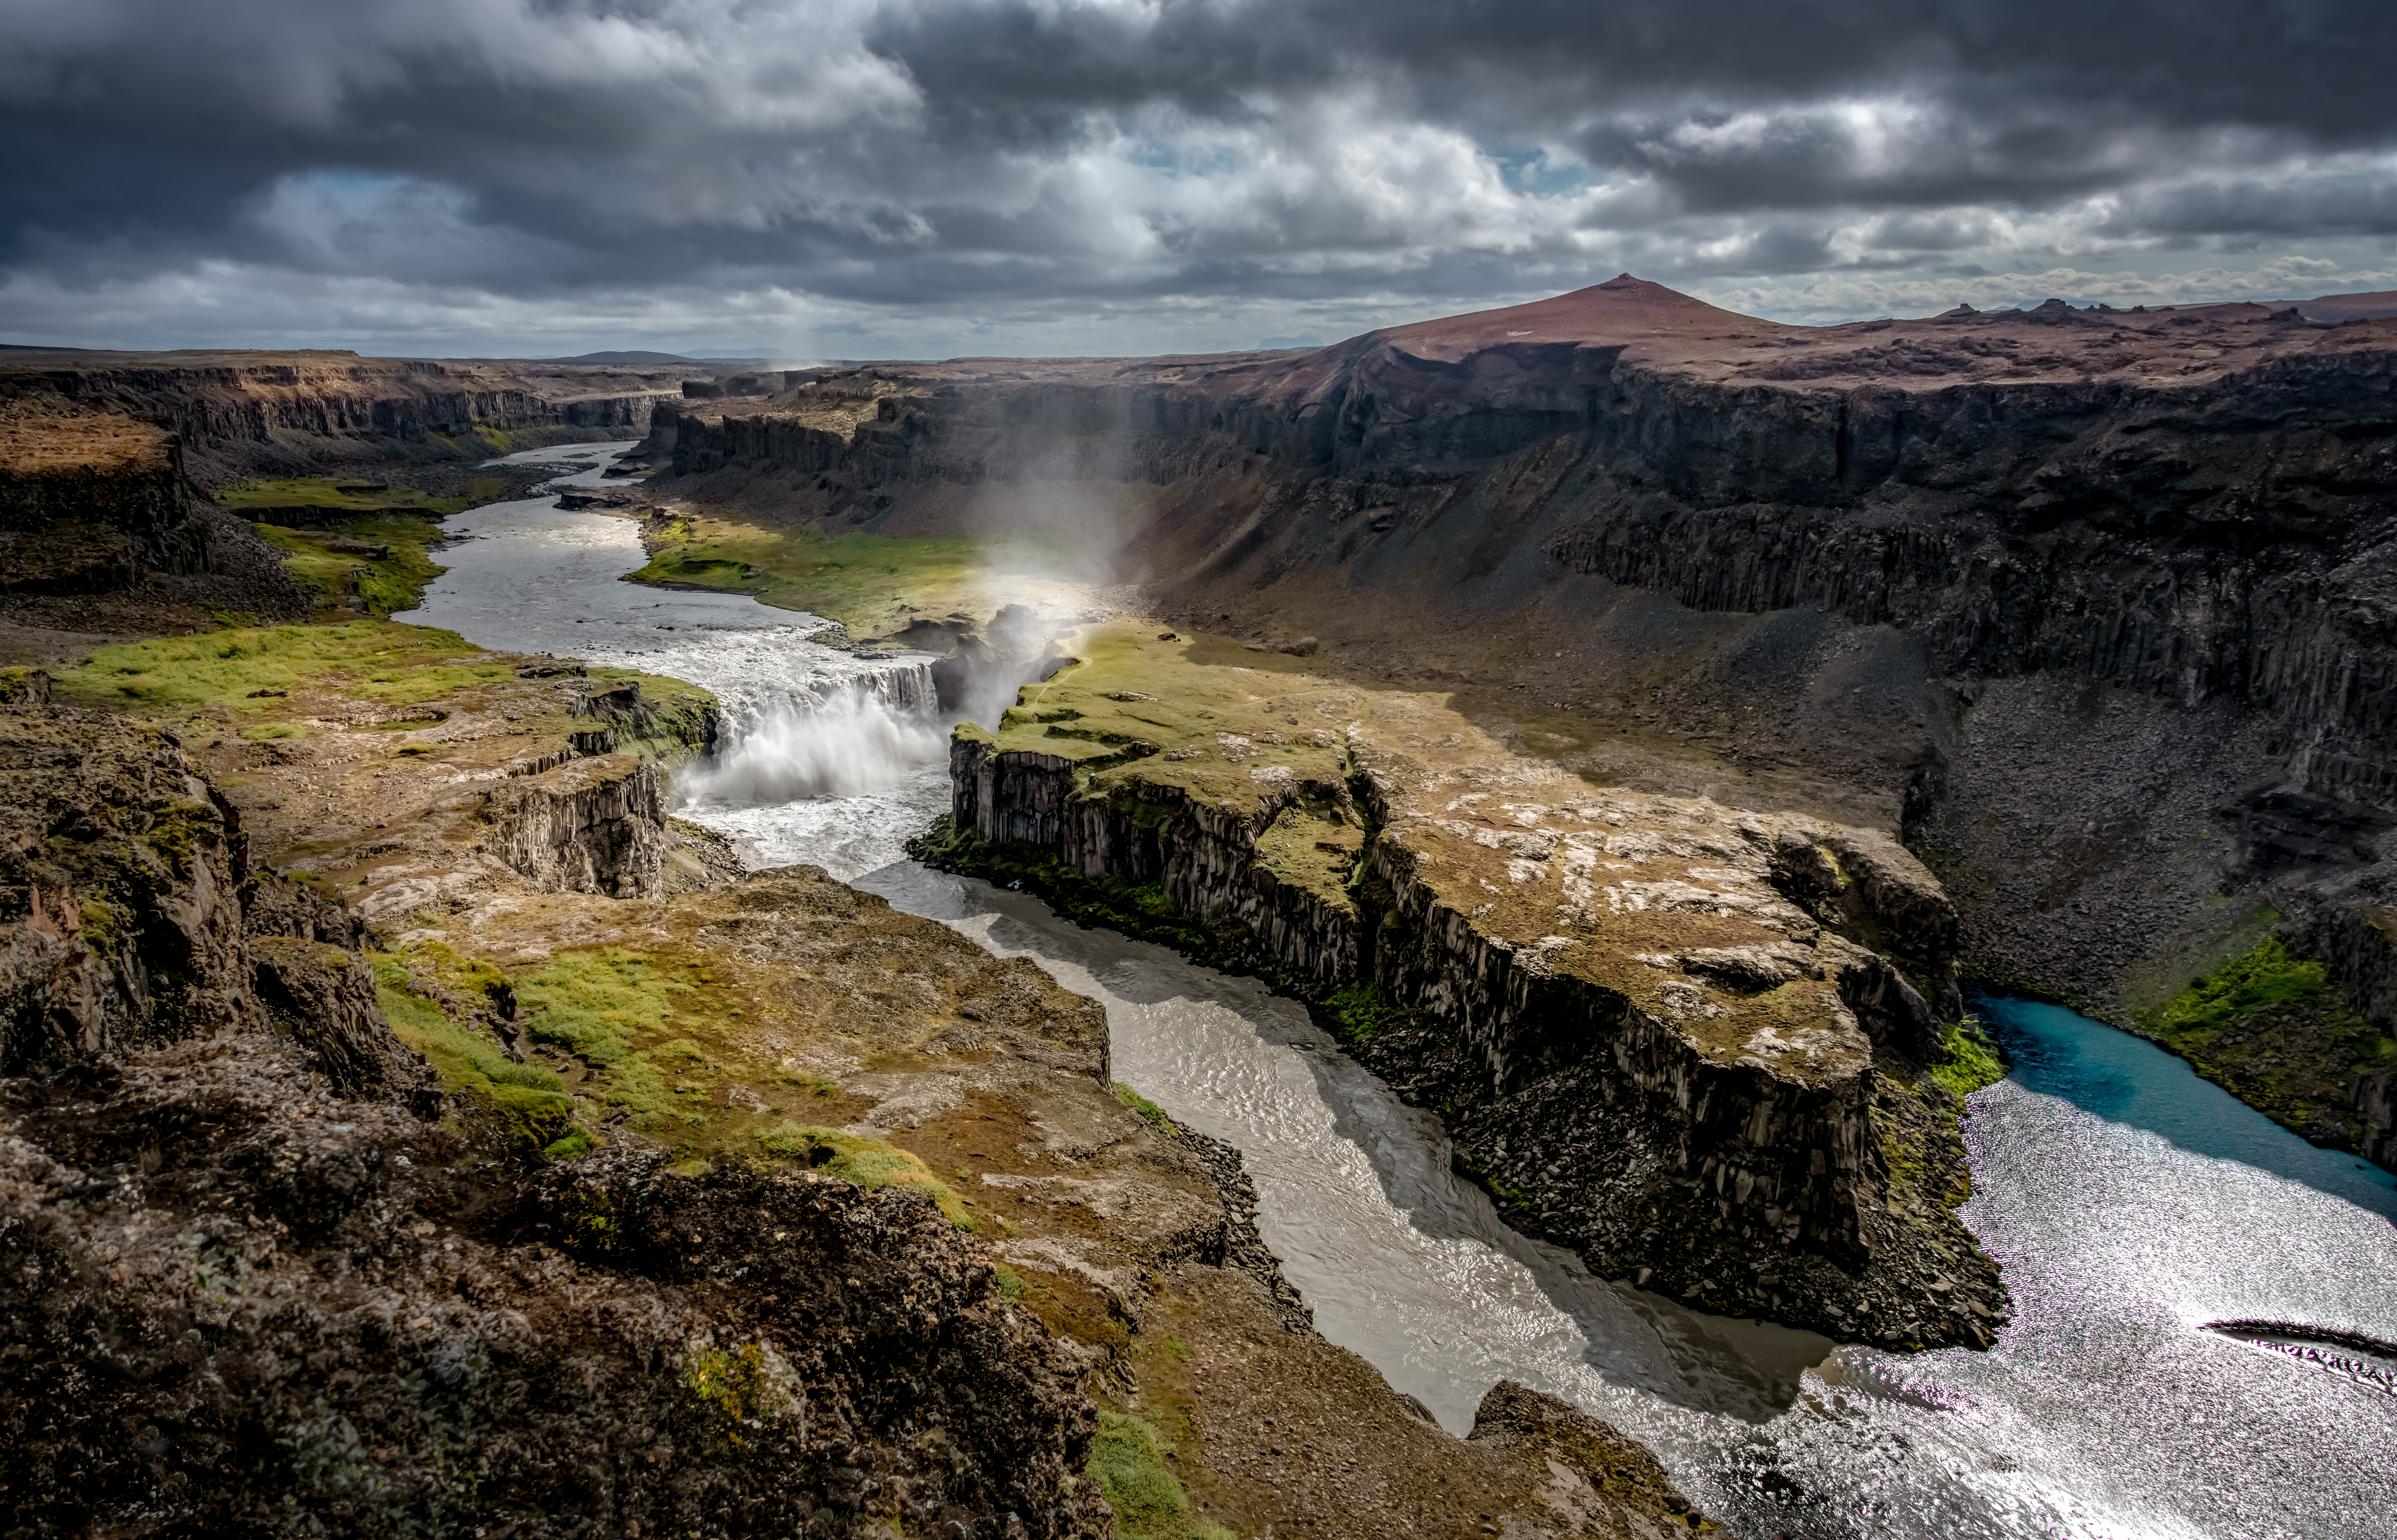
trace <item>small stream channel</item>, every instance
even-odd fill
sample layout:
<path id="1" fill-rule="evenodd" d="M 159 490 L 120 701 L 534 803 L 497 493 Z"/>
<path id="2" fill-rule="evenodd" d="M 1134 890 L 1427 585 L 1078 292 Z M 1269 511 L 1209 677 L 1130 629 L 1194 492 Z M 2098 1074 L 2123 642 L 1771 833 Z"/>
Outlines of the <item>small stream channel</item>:
<path id="1" fill-rule="evenodd" d="M 1966 1129 L 1976 1188 L 1963 1216 L 2003 1270 L 2016 1310 L 1993 1350 L 1894 1355 L 1767 1325 L 1699 1317 L 1667 1299 L 1591 1278 L 1573 1257 L 1505 1227 L 1483 1195 L 1452 1174 L 1443 1131 L 1345 1057 L 1296 1003 L 1150 945 L 1063 921 L 1037 901 L 904 861 L 899 843 L 945 808 L 944 730 L 906 678 L 921 660 L 860 658 L 808 639 L 822 623 L 729 596 L 662 592 L 614 581 L 643 560 L 632 524 L 538 498 L 471 510 L 416 622 L 452 627 L 483 646 L 553 651 L 692 678 L 723 697 L 738 774 L 687 776 L 683 812 L 734 837 L 755 866 L 808 861 L 1007 955 L 1029 956 L 1064 984 L 1106 1004 L 1118 1077 L 1195 1127 L 1239 1145 L 1259 1191 L 1261 1229 L 1323 1330 L 1461 1432 L 1491 1383 L 1507 1377 L 1573 1400 L 1645 1440 L 1692 1496 L 1744 1540 L 1829 1536 L 2363 1537 L 2397 1535 L 2397 1395 L 2212 1322 L 2270 1322 L 2383 1343 L 2397 1339 L 2397 1180 L 2351 1158 L 2309 1147 L 2149 1044 L 2048 1005 L 1985 1000 L 2016 1072 L 1974 1098 Z M 566 480 L 590 484 L 622 444 L 513 456 L 581 467 Z"/>

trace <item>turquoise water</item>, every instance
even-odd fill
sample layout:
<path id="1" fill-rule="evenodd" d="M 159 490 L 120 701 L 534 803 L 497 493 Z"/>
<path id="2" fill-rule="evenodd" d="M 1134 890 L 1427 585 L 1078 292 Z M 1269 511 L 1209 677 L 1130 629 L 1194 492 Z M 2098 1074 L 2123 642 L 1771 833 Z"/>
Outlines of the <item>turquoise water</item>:
<path id="1" fill-rule="evenodd" d="M 1975 1003 L 1995 1028 L 2013 1068 L 2012 1078 L 2029 1091 L 2060 1098 L 2098 1118 L 2149 1131 L 2194 1154 L 2251 1166 L 2397 1220 L 2397 1175 L 2349 1154 L 2317 1148 L 2194 1073 L 2188 1064 L 2146 1041 L 2059 1007 L 2024 999 L 1984 997 Z"/>

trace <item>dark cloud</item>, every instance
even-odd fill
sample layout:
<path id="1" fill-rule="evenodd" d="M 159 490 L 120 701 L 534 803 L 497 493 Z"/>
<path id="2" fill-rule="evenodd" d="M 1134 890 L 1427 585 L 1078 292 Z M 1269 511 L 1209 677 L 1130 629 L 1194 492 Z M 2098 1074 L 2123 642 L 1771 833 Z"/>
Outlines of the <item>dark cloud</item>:
<path id="1" fill-rule="evenodd" d="M 26 328 L 59 294 L 134 287 L 164 275 L 262 288 L 275 272 L 495 298 L 557 313 L 596 293 L 774 294 L 848 327 L 865 310 L 1140 306 L 1203 299 L 1303 305 L 1360 296 L 1516 296 L 1632 267 L 1668 279 L 1879 271 L 1975 255 L 2023 261 L 2095 246 L 2288 244 L 2397 229 L 2397 7 L 2352 0 L 2151 0 L 2098 7 L 2038 0 L 824 0 L 778 7 L 723 0 L 15 0 L 0 9 L 0 120 L 11 147 L 0 237 L 0 328 Z"/>

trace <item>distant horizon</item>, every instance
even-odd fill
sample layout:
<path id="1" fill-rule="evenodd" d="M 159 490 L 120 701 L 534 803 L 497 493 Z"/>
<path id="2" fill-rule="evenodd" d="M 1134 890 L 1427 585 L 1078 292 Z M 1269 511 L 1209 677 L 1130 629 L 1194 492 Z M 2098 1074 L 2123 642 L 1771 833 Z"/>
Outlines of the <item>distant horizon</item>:
<path id="1" fill-rule="evenodd" d="M 1405 317 L 1310 343 L 1268 337 L 1249 347 L 1233 346 L 1199 352 L 1181 347 L 1115 353 L 1016 351 L 1002 354 L 978 350 L 941 354 L 888 354 L 829 358 L 765 351 L 730 351 L 598 345 L 569 352 L 402 352 L 347 343 L 297 344 L 188 343 L 166 346 L 99 346 L 64 343 L 0 342 L 0 351 L 144 354 L 239 352 L 303 352 L 351 353 L 362 357 L 444 363 L 499 362 L 603 366 L 619 360 L 593 359 L 592 355 L 641 353 L 659 355 L 647 360 L 621 360 L 627 368 L 643 364 L 747 364 L 781 369 L 892 363 L 932 363 L 962 358 L 1145 357 L 1305 350 L 1328 346 L 1390 327 L 1506 308 L 1556 296 L 1542 295 L 1527 301 Z M 2185 300 L 2145 305 L 2149 310 L 2190 309 L 2221 304 L 2300 305 L 2364 294 L 2397 294 L 2397 288 L 2331 288 L 2318 293 Z M 1885 319 L 1926 319 L 1955 307 L 1949 305 L 1914 315 L 1880 314 L 1826 321 L 1790 321 L 1749 312 L 1734 312 L 1790 326 L 1826 329 Z M 2060 299 L 2078 310 L 2112 302 L 2103 298 L 2056 294 L 2025 304 L 1973 306 L 1989 313 L 2030 309 L 2049 299 Z M 1693 290 L 1675 290 L 1715 305 L 1717 301 Z M 1555 292 L 1573 293 L 1594 283 Z M 2127 312 L 2136 303 L 2112 306 Z"/>

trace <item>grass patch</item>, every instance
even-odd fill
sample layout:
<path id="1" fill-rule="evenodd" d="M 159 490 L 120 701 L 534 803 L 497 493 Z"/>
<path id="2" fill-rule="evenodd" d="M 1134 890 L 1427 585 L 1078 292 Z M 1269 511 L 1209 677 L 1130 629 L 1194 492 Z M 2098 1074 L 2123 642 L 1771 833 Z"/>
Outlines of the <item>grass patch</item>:
<path id="1" fill-rule="evenodd" d="M 921 1158 L 879 1139 L 851 1134 L 836 1129 L 785 1121 L 756 1136 L 757 1146 L 767 1156 L 777 1160 L 799 1162 L 864 1188 L 900 1186 L 925 1193 L 957 1228 L 971 1232 L 978 1228 L 967 1200 L 941 1179 Z"/>
<path id="2" fill-rule="evenodd" d="M 1320 1009 L 1331 1017 L 1339 1034 L 1348 1040 L 1360 1043 L 1369 1042 L 1381 1031 L 1388 1007 L 1375 982 L 1345 986 L 1325 997 L 1319 1003 Z"/>
<path id="3" fill-rule="evenodd" d="M 1087 1470 L 1116 1514 L 1118 1534 L 1125 1540 L 1238 1540 L 1231 1531 L 1194 1516 L 1182 1483 L 1165 1465 L 1166 1440 L 1153 1425 L 1130 1413 L 1102 1409 Z"/>
<path id="4" fill-rule="evenodd" d="M 1026 1280 L 1011 1268 L 1003 1264 L 994 1264 L 994 1283 L 1002 1300 L 1011 1304 L 1020 1303 L 1027 1291 Z"/>
<path id="5" fill-rule="evenodd" d="M 2157 1011 L 2152 1024 L 2161 1035 L 2173 1039 L 2201 1040 L 2239 1018 L 2257 1011 L 2300 1004 L 2316 998 L 2324 989 L 2325 976 L 2322 962 L 2298 957 L 2275 935 L 2237 958 L 2193 982 Z"/>
<path id="6" fill-rule="evenodd" d="M 285 564 L 293 576 L 334 602 L 355 595 L 377 618 L 419 607 L 426 584 L 447 569 L 430 557 L 430 549 L 439 531 L 428 519 L 408 514 L 367 514 L 330 528 L 294 529 L 267 524 L 254 526 L 262 538 L 285 554 Z M 383 556 L 336 548 L 340 542 L 369 543 L 385 548 Z"/>
<path id="7" fill-rule="evenodd" d="M 690 994 L 693 985 L 672 978 L 646 955 L 610 946 L 596 952 L 562 954 L 518 983 L 517 998 L 532 1015 L 531 1035 L 606 1065 L 619 1064 L 631 1055 L 636 1036 L 662 1033 L 679 996 Z"/>
<path id="8" fill-rule="evenodd" d="M 1154 1103 L 1121 1082 L 1114 1082 L 1111 1086 L 1112 1093 L 1118 1102 L 1169 1138 L 1177 1137 L 1179 1132 L 1169 1115 Z"/>
<path id="9" fill-rule="evenodd" d="M 2323 964 L 2297 955 L 2277 936 L 2267 936 L 2250 949 L 2191 983 L 2160 1007 L 2136 1017 L 2139 1025 L 2208 1079 L 2311 1142 L 2350 1149 L 2360 1147 L 2351 1088 L 2356 1078 L 2397 1060 L 2397 1045 L 2329 986 Z"/>
<path id="10" fill-rule="evenodd" d="M 588 1134 L 574 1124 L 574 1105 L 557 1074 L 544 1066 L 513 1062 L 498 1043 L 461 1019 L 432 990 L 455 999 L 454 992 L 411 970 L 421 954 L 378 954 L 372 959 L 379 1002 L 400 1041 L 424 1055 L 447 1088 L 473 1098 L 493 1112 L 523 1145 L 562 1159 L 592 1148 Z M 446 947 L 422 954 L 437 974 L 457 959 Z"/>
<path id="11" fill-rule="evenodd" d="M 530 1037 L 575 1053 L 591 1071 L 585 1091 L 603 1105 L 627 1112 L 627 1126 L 637 1132 L 718 1146 L 743 1120 L 741 1112 L 716 1105 L 716 1091 L 737 1072 L 736 1059 L 711 1042 L 715 1024 L 743 1014 L 733 999 L 712 987 L 712 977 L 698 966 L 618 946 L 561 954 L 516 982 L 516 997 L 529 1014 Z"/>
<path id="12" fill-rule="evenodd" d="M 1938 1083 L 1961 1098 L 2002 1079 L 2008 1072 L 1994 1042 L 1977 1018 L 1968 1016 L 1949 1028 L 1946 1038 L 1947 1058 L 1930 1071 Z"/>
<path id="13" fill-rule="evenodd" d="M 438 699 L 480 682 L 511 677 L 512 669 L 446 630 L 365 620 L 337 624 L 231 628 L 194 636 L 98 647 L 87 663 L 58 674 L 58 689 L 83 703 L 107 705 L 148 716 L 187 716 L 206 708 L 236 716 L 275 716 L 289 711 L 288 693 L 302 688 L 329 688 L 380 701 L 413 704 Z"/>
<path id="14" fill-rule="evenodd" d="M 828 536 L 819 525 L 778 530 L 694 515 L 650 531 L 663 540 L 632 582 L 687 583 L 752 594 L 765 603 L 839 621 L 858 636 L 896 629 L 919 615 L 978 608 L 987 609 L 1011 574 L 1030 580 L 1058 569 L 1068 554 L 1021 542 L 1000 543 L 964 539 L 905 539 L 854 532 Z"/>

